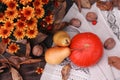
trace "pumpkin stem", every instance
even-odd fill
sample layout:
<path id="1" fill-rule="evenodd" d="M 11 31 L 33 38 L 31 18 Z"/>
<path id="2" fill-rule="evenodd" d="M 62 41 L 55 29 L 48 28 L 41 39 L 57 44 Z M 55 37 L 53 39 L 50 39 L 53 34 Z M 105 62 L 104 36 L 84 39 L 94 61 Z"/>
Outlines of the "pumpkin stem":
<path id="1" fill-rule="evenodd" d="M 88 44 L 85 44 L 84 47 L 87 48 L 91 45 Z"/>

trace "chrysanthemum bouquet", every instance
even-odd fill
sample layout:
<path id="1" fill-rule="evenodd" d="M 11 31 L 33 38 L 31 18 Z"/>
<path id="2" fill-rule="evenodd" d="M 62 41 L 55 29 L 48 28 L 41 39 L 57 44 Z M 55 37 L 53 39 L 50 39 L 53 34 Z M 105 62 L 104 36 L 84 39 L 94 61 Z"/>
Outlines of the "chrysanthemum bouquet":
<path id="1" fill-rule="evenodd" d="M 53 22 L 53 16 L 51 12 L 51 9 L 52 1 L 46 0 L 0 0 L 0 37 L 3 42 L 7 44 L 8 44 L 8 48 L 7 46 L 9 52 L 12 53 L 18 52 L 16 51 L 21 48 L 18 47 L 20 46 L 15 43 L 16 40 L 21 40 L 25 38 L 27 39 L 31 39 L 36 37 L 40 30 L 41 29 L 49 29 L 47 30 L 51 29 L 51 26 Z"/>

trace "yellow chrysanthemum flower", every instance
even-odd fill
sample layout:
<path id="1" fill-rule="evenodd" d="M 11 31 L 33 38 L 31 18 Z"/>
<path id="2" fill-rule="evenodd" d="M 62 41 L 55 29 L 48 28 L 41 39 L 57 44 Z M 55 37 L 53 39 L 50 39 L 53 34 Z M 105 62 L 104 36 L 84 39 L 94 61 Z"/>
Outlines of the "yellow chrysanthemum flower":
<path id="1" fill-rule="evenodd" d="M 4 44 L 9 44 L 11 40 L 10 38 L 3 38 L 2 41 Z"/>
<path id="2" fill-rule="evenodd" d="M 8 8 L 14 10 L 12 9 L 16 9 L 17 3 L 15 0 L 9 0 L 6 4 Z"/>
<path id="3" fill-rule="evenodd" d="M 33 5 L 35 8 L 43 7 L 43 5 L 41 1 L 39 0 L 34 0 Z"/>
<path id="4" fill-rule="evenodd" d="M 20 3 L 24 5 L 25 5 L 32 1 L 33 0 L 20 0 Z"/>
<path id="5" fill-rule="evenodd" d="M 47 24 L 52 24 L 53 22 L 53 15 L 48 15 L 50 16 L 46 16 L 44 20 L 45 20 Z"/>
<path id="6" fill-rule="evenodd" d="M 27 37 L 30 38 L 35 38 L 37 36 L 38 32 L 37 28 L 33 28 L 35 29 L 27 29 L 26 34 Z"/>
<path id="7" fill-rule="evenodd" d="M 21 13 L 24 15 L 24 18 L 25 16 L 27 20 L 29 20 L 34 17 L 34 8 L 33 8 L 29 6 L 25 7 L 24 7 Z"/>
<path id="8" fill-rule="evenodd" d="M 4 27 L 10 30 L 11 32 L 14 28 L 14 25 L 12 21 L 8 20 L 7 20 L 4 25 Z"/>
<path id="9" fill-rule="evenodd" d="M 26 23 L 20 20 L 18 22 L 17 20 L 16 27 L 17 29 L 24 30 L 26 29 Z"/>
<path id="10" fill-rule="evenodd" d="M 4 27 L 1 27 L 0 30 L 0 37 L 4 38 L 8 38 L 11 34 L 11 31 L 8 29 Z"/>
<path id="11" fill-rule="evenodd" d="M 43 17 L 45 13 L 44 8 L 36 8 L 35 10 L 35 14 L 37 18 L 42 18 Z"/>
<path id="12" fill-rule="evenodd" d="M 4 22 L 5 20 L 5 14 L 4 13 L 0 13 L 0 22 Z"/>
<path id="13" fill-rule="evenodd" d="M 49 0 L 39 0 L 43 3 L 41 4 L 48 4 Z"/>
<path id="14" fill-rule="evenodd" d="M 7 9 L 5 12 L 5 17 L 9 19 L 9 20 L 13 20 L 14 18 L 18 17 L 18 13 L 16 9 L 15 10 Z"/>
<path id="15" fill-rule="evenodd" d="M 15 43 L 11 43 L 8 47 L 8 52 L 12 54 L 17 52 L 20 48 L 18 47 L 20 46 Z"/>
<path id="16" fill-rule="evenodd" d="M 19 40 L 23 39 L 25 37 L 25 33 L 24 30 L 16 29 L 13 34 L 16 39 Z"/>
<path id="17" fill-rule="evenodd" d="M 37 26 L 37 19 L 36 18 L 32 18 L 25 23 L 27 23 L 27 27 L 32 29 L 36 27 L 34 26 Z"/>

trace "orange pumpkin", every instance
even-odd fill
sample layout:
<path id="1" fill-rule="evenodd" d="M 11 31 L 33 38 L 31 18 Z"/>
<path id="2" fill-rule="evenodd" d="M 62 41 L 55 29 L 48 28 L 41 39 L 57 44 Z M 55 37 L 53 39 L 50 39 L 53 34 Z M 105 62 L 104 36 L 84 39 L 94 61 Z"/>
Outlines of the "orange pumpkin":
<path id="1" fill-rule="evenodd" d="M 95 64 L 99 61 L 103 54 L 103 45 L 100 39 L 96 34 L 90 32 L 86 32 L 84 33 L 80 33 L 76 35 L 72 38 L 70 46 L 71 50 L 71 55 L 69 57 L 72 62 L 76 65 L 82 67 L 87 67 Z"/>

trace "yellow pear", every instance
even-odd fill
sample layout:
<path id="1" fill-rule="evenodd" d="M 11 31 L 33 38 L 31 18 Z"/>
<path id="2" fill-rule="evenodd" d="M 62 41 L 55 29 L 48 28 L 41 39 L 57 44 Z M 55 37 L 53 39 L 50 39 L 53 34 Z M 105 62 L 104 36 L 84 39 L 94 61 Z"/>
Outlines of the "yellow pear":
<path id="1" fill-rule="evenodd" d="M 68 33 L 64 31 L 59 31 L 55 33 L 53 37 L 53 41 L 55 45 L 62 46 L 69 46 L 70 44 L 70 37 Z"/>
<path id="2" fill-rule="evenodd" d="M 57 47 L 52 47 L 46 50 L 45 55 L 45 59 L 47 63 L 52 64 L 60 64 L 63 60 L 69 56 L 71 52 L 69 47 L 59 47 L 55 46 Z"/>

